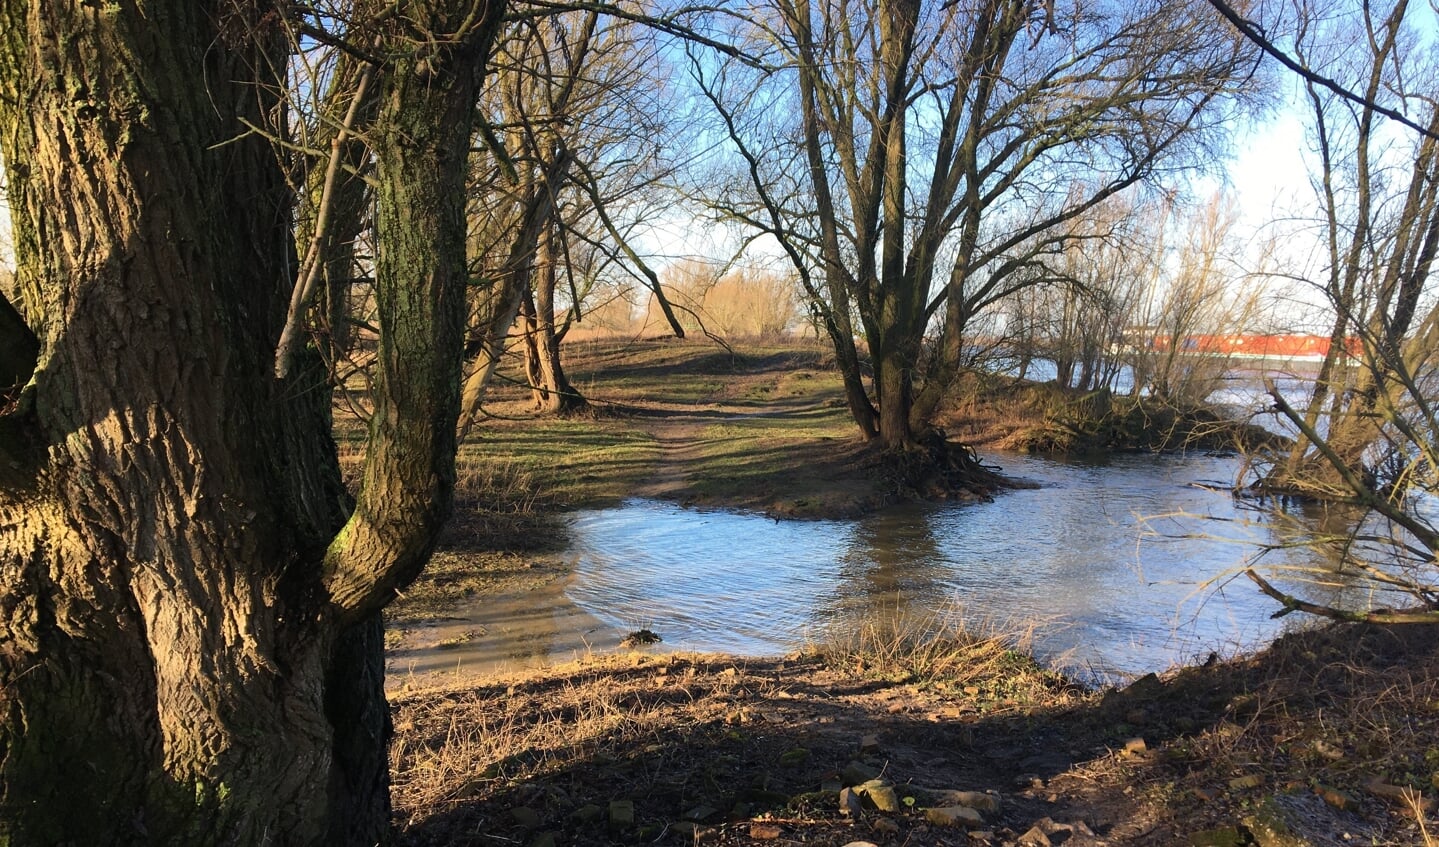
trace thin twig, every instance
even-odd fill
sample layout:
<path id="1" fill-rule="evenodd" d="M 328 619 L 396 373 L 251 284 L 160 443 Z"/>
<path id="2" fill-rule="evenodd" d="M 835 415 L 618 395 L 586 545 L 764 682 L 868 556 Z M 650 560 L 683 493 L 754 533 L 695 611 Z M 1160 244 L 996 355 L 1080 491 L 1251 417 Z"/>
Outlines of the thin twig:
<path id="1" fill-rule="evenodd" d="M 309 304 L 314 295 L 319 277 L 322 247 L 328 226 L 334 189 L 340 169 L 340 161 L 374 72 L 374 65 L 366 64 L 359 79 L 355 93 L 340 127 L 330 145 L 330 157 L 327 167 L 312 237 L 305 257 L 299 270 L 286 321 L 276 348 L 275 368 L 276 378 L 286 378 L 302 330 Z"/>

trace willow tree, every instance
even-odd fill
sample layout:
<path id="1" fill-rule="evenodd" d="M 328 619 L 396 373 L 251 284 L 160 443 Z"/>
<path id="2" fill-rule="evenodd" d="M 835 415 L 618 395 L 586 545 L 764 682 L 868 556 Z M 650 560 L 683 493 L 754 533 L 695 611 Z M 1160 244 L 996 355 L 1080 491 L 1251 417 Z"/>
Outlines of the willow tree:
<path id="1" fill-rule="evenodd" d="M 662 159 L 673 107 L 663 96 L 665 64 L 662 47 L 648 28 L 633 21 L 604 18 L 592 9 L 524 16 L 511 24 L 492 61 L 494 79 L 481 105 L 487 124 L 504 130 L 488 137 L 485 155 L 477 159 L 472 195 L 472 257 L 478 282 L 476 352 L 466 385 L 461 431 L 471 426 L 519 316 L 527 371 L 537 409 L 559 415 L 584 413 L 589 404 L 565 375 L 559 346 L 570 325 L 582 318 L 596 252 L 611 264 L 623 265 L 649 288 L 676 337 L 686 334 L 655 273 L 633 247 L 627 233 L 637 219 L 660 213 L 654 187 L 664 169 Z"/>
<path id="2" fill-rule="evenodd" d="M 1068 236 L 1064 224 L 1122 191 L 1203 159 L 1212 133 L 1228 121 L 1251 79 L 1254 51 L 1207 9 L 1173 1 L 1044 3 L 1037 0 L 769 0 L 749 36 L 771 65 L 763 74 L 697 60 L 694 73 L 717 110 L 747 174 L 748 192 L 709 196 L 713 209 L 776 237 L 794 262 L 837 350 L 851 412 L 862 432 L 892 449 L 910 451 L 932 430 L 930 419 L 963 362 L 968 324 L 981 310 L 1047 274 L 1034 271 L 1057 259 Z M 872 361 L 873 379 L 867 383 L 862 372 L 864 353 Z"/>
<path id="3" fill-rule="evenodd" d="M 256 0 L 164 0 L 95 4 L 0 0 L 0 143 L 10 182 L 19 293 L 0 307 L 0 382 L 19 381 L 0 413 L 0 844 L 372 844 L 383 837 L 388 808 L 379 608 L 424 564 L 451 498 L 465 263 L 463 192 L 471 116 L 485 51 L 503 10 L 501 4 L 411 1 L 370 16 L 357 3 L 348 48 L 377 63 L 374 127 L 379 345 L 375 403 L 360 494 L 352 507 L 341 483 L 329 427 L 329 393 L 313 352 L 299 351 L 286 379 L 275 377 L 275 350 L 294 284 L 293 198 L 272 145 L 289 42 L 280 7 Z"/>

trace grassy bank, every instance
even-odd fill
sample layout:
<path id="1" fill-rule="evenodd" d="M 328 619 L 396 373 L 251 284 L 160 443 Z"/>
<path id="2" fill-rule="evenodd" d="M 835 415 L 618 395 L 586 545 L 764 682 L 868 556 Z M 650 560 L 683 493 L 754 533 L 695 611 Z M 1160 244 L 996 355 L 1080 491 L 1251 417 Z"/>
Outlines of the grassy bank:
<path id="1" fill-rule="evenodd" d="M 1276 436 L 1261 427 L 1228 418 L 1219 410 L 1201 405 L 1180 407 L 1149 398 L 1116 395 L 1108 391 L 1076 392 L 1048 383 L 1035 383 L 1001 375 L 969 373 L 962 378 L 939 419 L 952 438 L 1002 451 L 1045 453 L 1212 451 L 1248 450 L 1275 442 Z"/>
<path id="2" fill-rule="evenodd" d="M 535 420 L 521 391 L 502 384 L 460 457 L 459 507 L 435 562 L 389 611 L 395 717 L 394 780 L 402 843 L 411 845 L 776 843 L 1167 845 L 1423 844 L 1436 830 L 1431 803 L 1439 788 L 1439 642 L 1430 630 L 1341 627 L 1291 635 L 1263 653 L 1139 680 L 1121 690 L 1090 690 L 1030 660 L 1023 628 L 960 626 L 935 620 L 868 620 L 837 628 L 811 650 L 779 660 L 621 652 L 618 634 L 587 621 L 565 656 L 523 652 L 566 616 L 564 511 L 642 496 L 803 517 L 858 514 L 898 496 L 856 438 L 823 349 L 791 346 L 726 351 L 695 343 L 580 344 L 570 351 L 570 373 L 597 411 L 580 420 Z M 941 425 L 957 440 L 1011 449 L 1223 449 L 1246 432 L 1199 414 L 1169 415 L 1106 396 L 1075 397 L 1046 386 L 977 376 L 945 411 Z M 490 644 L 498 658 L 547 665 L 506 676 L 474 676 Z"/>
<path id="3" fill-rule="evenodd" d="M 526 676 L 400 698 L 396 703 L 395 786 L 404 844 L 723 844 L 778 843 L 1166 845 L 1421 844 L 1435 831 L 1432 804 L 1439 764 L 1436 642 L 1414 630 L 1344 627 L 1285 638 L 1259 656 L 1140 680 L 1121 691 L 1087 691 L 1033 665 L 1005 638 L 953 637 L 912 644 L 923 655 L 906 658 L 902 644 L 871 640 L 863 651 L 850 640 L 775 661 L 736 660 L 717 656 L 620 656 L 559 667 Z"/>

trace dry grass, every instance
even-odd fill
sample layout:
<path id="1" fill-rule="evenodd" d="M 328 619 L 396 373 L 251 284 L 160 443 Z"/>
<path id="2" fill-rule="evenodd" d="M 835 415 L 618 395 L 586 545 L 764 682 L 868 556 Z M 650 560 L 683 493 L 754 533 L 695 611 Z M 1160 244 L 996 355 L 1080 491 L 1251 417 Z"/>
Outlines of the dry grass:
<path id="1" fill-rule="evenodd" d="M 540 486 L 531 470 L 514 460 L 480 457 L 466 453 L 457 457 L 454 516 L 447 529 L 443 543 L 451 547 L 467 538 L 469 544 L 492 545 L 499 541 L 510 547 L 533 548 L 551 522 L 545 515 Z"/>
<path id="2" fill-rule="evenodd" d="M 523 783 L 595 755 L 599 750 L 636 742 L 672 717 L 621 686 L 595 684 L 603 671 L 598 667 L 569 677 L 561 676 L 538 692 L 492 687 L 431 698 L 409 698 L 396 704 L 397 739 L 392 754 L 395 765 L 394 795 L 399 806 L 432 812 L 502 786 Z"/>
<path id="3" fill-rule="evenodd" d="M 1405 789 L 1403 796 L 1404 801 L 1410 813 L 1414 818 L 1424 847 L 1436 847 L 1434 837 L 1429 833 L 1428 815 L 1432 808 L 1432 803 L 1426 803 L 1422 792 L 1414 789 Z"/>
<path id="4" fill-rule="evenodd" d="M 1032 383 L 1005 376 L 970 372 L 959 381 L 939 419 L 953 437 L 998 449 L 1022 452 L 1157 452 L 1189 449 L 1220 450 L 1271 442 L 1277 437 L 1259 427 L 1232 421 L 1213 409 L 1200 405 L 1180 406 L 1145 397 L 1118 396 L 1106 391 L 1078 392 L 1047 383 Z"/>
<path id="5" fill-rule="evenodd" d="M 395 792 L 403 845 L 526 844 L 546 830 L 567 844 L 692 843 L 697 830 L 713 845 L 754 844 L 751 825 L 778 826 L 792 843 L 970 844 L 927 826 L 921 807 L 946 789 L 998 791 L 1003 800 L 992 843 L 1014 842 L 1037 821 L 1083 822 L 1095 834 L 1070 837 L 1075 847 L 1183 844 L 1199 830 L 1231 830 L 1240 841 L 1263 826 L 1281 826 L 1307 844 L 1433 845 L 1435 772 L 1439 770 L 1439 655 L 1431 630 L 1338 627 L 1288 636 L 1260 655 L 1144 679 L 1121 691 L 1087 692 L 1036 666 L 1020 649 L 1029 628 L 992 628 L 978 635 L 927 619 L 891 614 L 837 629 L 811 655 L 741 662 L 719 657 L 633 655 L 571 665 L 473 688 L 408 695 L 396 703 Z M 917 802 L 887 816 L 870 809 L 858 820 L 839 814 L 834 785 L 857 759 Z M 633 801 L 638 823 L 623 832 L 606 827 L 606 809 L 612 800 Z M 698 805 L 711 807 L 698 829 L 685 818 Z M 878 735 L 880 752 L 866 756 L 861 738 Z"/>
<path id="6" fill-rule="evenodd" d="M 924 769 L 936 762 L 928 744 L 968 737 L 968 730 L 946 724 L 960 714 L 997 718 L 1002 713 L 1093 699 L 1091 695 L 1039 667 L 1018 650 L 1030 628 L 964 633 L 955 628 L 957 621 L 891 616 L 858 623 L 847 635 L 837 634 L 814 652 L 776 660 L 739 661 L 717 656 L 631 654 L 583 661 L 465 690 L 431 691 L 406 696 L 395 703 L 394 796 L 405 844 L 525 843 L 540 828 L 561 833 L 563 843 L 590 844 L 683 839 L 662 837 L 696 807 L 709 806 L 708 837 L 722 843 L 746 843 L 750 821 L 780 821 L 807 841 L 844 843 L 850 822 L 839 815 L 833 780 L 858 757 L 899 783 L 914 782 L 904 793 L 924 798 L 923 785 L 982 787 L 991 777 L 937 775 Z M 635 830 L 619 834 L 588 818 L 618 799 L 633 799 L 641 818 Z M 877 757 L 861 756 L 858 740 L 878 730 L 896 746 Z M 917 732 L 935 738 L 909 753 L 904 735 Z M 518 808 L 533 811 L 540 825 L 526 824 Z"/>
<path id="7" fill-rule="evenodd" d="M 1079 687 L 1059 673 L 1041 666 L 1032 656 L 1035 634 L 1042 624 L 1037 621 L 1007 622 L 992 618 L 977 618 L 960 608 L 919 614 L 899 610 L 868 613 L 857 619 L 840 619 L 829 625 L 822 640 L 811 648 L 829 666 L 896 683 L 917 682 L 942 689 L 961 690 L 980 699 L 1001 699 L 1016 702 L 1054 702 L 1057 695 L 1079 691 Z"/>
<path id="8" fill-rule="evenodd" d="M 670 655 L 653 658 L 637 655 L 587 660 L 534 673 L 512 683 L 501 681 L 468 690 L 414 694 L 394 702 L 396 738 L 392 751 L 394 800 L 405 830 L 423 823 L 433 829 L 448 811 L 465 804 L 496 801 L 505 806 L 531 805 L 555 821 L 591 800 L 603 803 L 612 797 L 631 796 L 639 784 L 653 791 L 656 773 L 667 757 L 682 754 L 685 742 L 711 737 L 743 721 L 733 718 L 736 700 L 771 692 L 769 682 L 748 675 L 726 658 Z M 584 773 L 588 784 L 576 787 L 573 776 Z M 561 783 L 575 789 L 570 792 L 552 790 Z M 437 829 L 450 831 L 442 821 Z"/>
<path id="9" fill-rule="evenodd" d="M 1242 832 L 1271 827 L 1306 840 L 1273 842 L 1327 845 L 1342 831 L 1355 843 L 1382 845 L 1432 844 L 1434 793 L 1439 786 L 1439 657 L 1432 628 L 1333 626 L 1287 635 L 1257 656 L 1179 671 L 1166 681 L 1143 681 L 1132 690 L 1105 697 L 1107 706 L 1120 718 L 1146 720 L 1131 730 L 1146 737 L 1154 750 L 1148 756 L 1113 755 L 1095 760 L 1077 773 L 1087 786 L 1138 785 L 1156 825 L 1176 825 L 1194 831 L 1227 826 Z"/>

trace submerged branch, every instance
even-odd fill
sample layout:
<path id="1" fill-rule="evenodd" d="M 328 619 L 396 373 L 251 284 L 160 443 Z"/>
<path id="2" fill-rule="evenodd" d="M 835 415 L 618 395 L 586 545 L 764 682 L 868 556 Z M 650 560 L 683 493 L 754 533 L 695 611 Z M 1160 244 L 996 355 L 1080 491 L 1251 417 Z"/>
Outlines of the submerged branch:
<path id="1" fill-rule="evenodd" d="M 1439 610 L 1424 610 L 1398 611 L 1384 609 L 1361 613 L 1309 602 L 1283 592 L 1261 576 L 1251 567 L 1244 572 L 1263 592 L 1281 603 L 1284 608 L 1270 616 L 1276 618 L 1298 611 L 1334 620 L 1361 623 L 1386 624 L 1439 624 Z"/>

